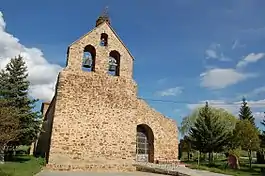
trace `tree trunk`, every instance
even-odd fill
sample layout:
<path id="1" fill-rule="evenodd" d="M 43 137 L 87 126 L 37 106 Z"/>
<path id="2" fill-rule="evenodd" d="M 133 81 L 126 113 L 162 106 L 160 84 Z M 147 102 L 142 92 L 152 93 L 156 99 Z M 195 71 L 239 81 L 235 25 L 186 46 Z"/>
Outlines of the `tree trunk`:
<path id="1" fill-rule="evenodd" d="M 200 164 L 201 152 L 202 151 L 198 151 L 198 167 Z"/>
<path id="2" fill-rule="evenodd" d="M 257 163 L 260 164 L 265 164 L 264 155 L 264 154 L 263 150 L 259 151 L 258 151 L 256 155 L 257 155 Z"/>
<path id="3" fill-rule="evenodd" d="M 189 151 L 187 152 L 188 156 L 188 161 L 190 161 L 190 152 Z"/>
<path id="4" fill-rule="evenodd" d="M 213 152 L 209 152 L 208 155 L 209 164 L 213 164 Z"/>
<path id="5" fill-rule="evenodd" d="M 5 160 L 4 158 L 5 156 L 5 145 L 1 144 L 0 145 L 0 164 L 4 164 Z"/>
<path id="6" fill-rule="evenodd" d="M 249 162 L 249 167 L 252 168 L 252 151 L 250 150 L 248 150 Z"/>

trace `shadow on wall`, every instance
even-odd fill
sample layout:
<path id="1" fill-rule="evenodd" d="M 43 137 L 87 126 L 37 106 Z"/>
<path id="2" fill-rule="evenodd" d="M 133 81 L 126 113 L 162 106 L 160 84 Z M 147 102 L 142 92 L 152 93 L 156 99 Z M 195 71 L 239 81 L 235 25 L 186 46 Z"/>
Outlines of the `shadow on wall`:
<path id="1" fill-rule="evenodd" d="M 34 151 L 34 156 L 37 157 L 41 157 L 45 158 L 47 164 L 49 159 L 49 155 L 51 139 L 52 130 L 54 113 L 55 109 L 56 100 L 55 97 L 56 97 L 55 95 L 51 103 L 50 104 L 46 103 L 43 103 L 42 108 L 42 113 L 44 116 L 44 120 L 42 125 L 42 129 L 38 139 L 35 144 L 36 147 Z"/>

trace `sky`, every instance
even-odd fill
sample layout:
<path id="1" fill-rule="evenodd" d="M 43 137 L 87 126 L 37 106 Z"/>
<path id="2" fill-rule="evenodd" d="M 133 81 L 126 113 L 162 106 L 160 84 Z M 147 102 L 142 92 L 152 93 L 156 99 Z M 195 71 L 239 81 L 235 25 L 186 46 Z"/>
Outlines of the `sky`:
<path id="1" fill-rule="evenodd" d="M 41 100 L 37 105 L 39 109 L 41 101 L 48 101 L 52 98 L 58 73 L 66 65 L 66 51 L 69 44 L 94 28 L 96 19 L 107 5 L 108 7 L 112 26 L 131 52 L 135 58 L 134 65 L 134 78 L 138 85 L 138 96 L 145 99 L 156 110 L 176 120 L 179 126 L 184 117 L 190 114 L 192 110 L 208 101 L 210 105 L 226 109 L 237 116 L 242 97 L 246 97 L 256 119 L 256 123 L 259 127 L 265 110 L 265 73 L 263 69 L 265 65 L 265 0 L 229 0 L 217 1 L 203 0 L 199 1 L 195 0 L 144 0 L 125 1 L 117 0 L 106 0 L 88 1 L 82 0 L 68 1 L 58 0 L 54 1 L 50 0 L 41 1 L 29 0 L 1 0 L 0 11 L 0 68 L 4 67 L 11 58 L 19 54 L 25 57 L 29 72 L 30 88 L 30 95 Z"/>

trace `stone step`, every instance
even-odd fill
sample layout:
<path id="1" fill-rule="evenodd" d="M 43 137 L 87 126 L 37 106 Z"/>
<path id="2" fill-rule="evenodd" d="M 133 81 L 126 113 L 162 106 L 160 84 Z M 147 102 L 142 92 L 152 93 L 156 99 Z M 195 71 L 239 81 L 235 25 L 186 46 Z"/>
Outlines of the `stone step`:
<path id="1" fill-rule="evenodd" d="M 172 175 L 181 176 L 229 176 L 227 175 L 216 173 L 214 173 L 206 171 L 192 169 L 175 164 L 163 164 L 145 163 L 140 163 L 138 162 L 134 164 L 138 170 L 143 171 L 151 172 L 156 173 Z"/>

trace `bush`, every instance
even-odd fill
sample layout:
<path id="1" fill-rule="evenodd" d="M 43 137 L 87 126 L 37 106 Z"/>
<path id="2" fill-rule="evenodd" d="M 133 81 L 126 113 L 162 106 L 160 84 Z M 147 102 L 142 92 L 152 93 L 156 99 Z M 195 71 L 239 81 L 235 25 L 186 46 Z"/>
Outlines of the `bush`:
<path id="1" fill-rule="evenodd" d="M 16 149 L 16 154 L 19 155 L 28 155 L 30 151 L 30 146 L 26 146 L 22 145 L 23 146 L 18 146 Z"/>

